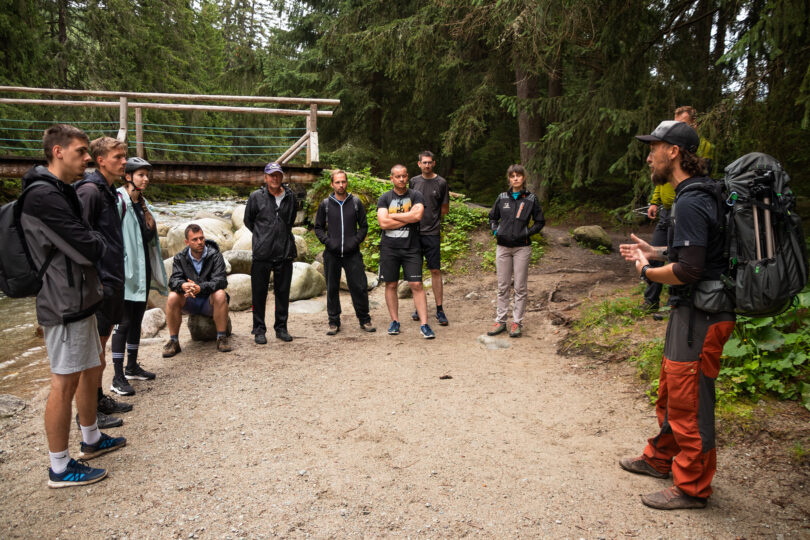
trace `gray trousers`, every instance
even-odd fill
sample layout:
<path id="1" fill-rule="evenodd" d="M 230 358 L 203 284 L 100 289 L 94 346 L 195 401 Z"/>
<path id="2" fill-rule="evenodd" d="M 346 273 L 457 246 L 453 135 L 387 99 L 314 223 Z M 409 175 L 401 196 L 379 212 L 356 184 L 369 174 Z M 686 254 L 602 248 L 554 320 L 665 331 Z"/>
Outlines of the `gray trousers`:
<path id="1" fill-rule="evenodd" d="M 496 265 L 498 285 L 496 323 L 506 323 L 510 300 L 510 286 L 514 279 L 514 298 L 513 319 L 515 323 L 521 324 L 524 316 L 527 296 L 527 286 L 528 268 L 531 257 L 532 250 L 531 246 L 508 247 L 496 245 Z"/>

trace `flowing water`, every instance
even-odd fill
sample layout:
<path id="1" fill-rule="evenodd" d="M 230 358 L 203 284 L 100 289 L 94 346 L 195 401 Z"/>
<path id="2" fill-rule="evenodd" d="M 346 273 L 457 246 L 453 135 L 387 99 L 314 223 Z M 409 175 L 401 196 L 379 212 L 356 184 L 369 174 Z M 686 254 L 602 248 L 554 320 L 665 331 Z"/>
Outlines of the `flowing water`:
<path id="1" fill-rule="evenodd" d="M 37 335 L 37 325 L 34 298 L 11 299 L 0 293 L 0 394 L 12 394 L 25 399 L 32 397 L 38 390 L 50 380 L 49 364 L 43 338 Z M 207 200 L 171 204 L 167 203 L 154 203 L 158 223 L 167 223 L 173 225 L 183 222 L 202 212 L 228 217 L 236 205 L 245 201 L 233 200 Z"/>

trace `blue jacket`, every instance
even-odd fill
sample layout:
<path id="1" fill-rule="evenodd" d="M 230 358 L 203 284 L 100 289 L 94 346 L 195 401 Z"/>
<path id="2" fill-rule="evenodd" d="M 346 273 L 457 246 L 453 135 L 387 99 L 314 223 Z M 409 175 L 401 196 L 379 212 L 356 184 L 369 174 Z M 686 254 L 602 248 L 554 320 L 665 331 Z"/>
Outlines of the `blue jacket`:
<path id="1" fill-rule="evenodd" d="M 164 296 L 168 295 L 167 279 L 157 234 L 149 244 L 149 256 L 152 275 L 149 285 L 146 279 L 146 265 L 143 242 L 143 238 L 139 222 L 132 205 L 130 197 L 125 188 L 121 187 L 117 191 L 123 195 L 122 202 L 118 207 L 122 217 L 122 230 L 124 246 L 125 300 L 141 302 L 146 301 L 150 287 L 156 289 Z M 147 210 L 154 216 L 152 209 L 147 200 Z"/>

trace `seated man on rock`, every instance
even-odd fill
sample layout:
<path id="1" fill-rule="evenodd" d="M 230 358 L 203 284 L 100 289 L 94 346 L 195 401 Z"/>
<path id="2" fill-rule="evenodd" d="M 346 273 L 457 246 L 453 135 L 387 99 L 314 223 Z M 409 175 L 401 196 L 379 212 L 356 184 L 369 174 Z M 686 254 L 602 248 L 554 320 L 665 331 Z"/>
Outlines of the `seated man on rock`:
<path id="1" fill-rule="evenodd" d="M 181 352 L 178 337 L 183 312 L 190 315 L 202 315 L 213 318 L 217 333 L 217 351 L 228 352 L 232 350 L 227 337 L 228 311 L 228 296 L 224 289 L 228 286 L 224 259 L 216 242 L 206 239 L 200 226 L 192 223 L 185 230 L 185 242 L 187 247 L 174 256 L 172 272 L 169 282 L 169 295 L 166 307 L 166 316 L 170 339 L 163 347 L 163 358 L 171 357 Z"/>

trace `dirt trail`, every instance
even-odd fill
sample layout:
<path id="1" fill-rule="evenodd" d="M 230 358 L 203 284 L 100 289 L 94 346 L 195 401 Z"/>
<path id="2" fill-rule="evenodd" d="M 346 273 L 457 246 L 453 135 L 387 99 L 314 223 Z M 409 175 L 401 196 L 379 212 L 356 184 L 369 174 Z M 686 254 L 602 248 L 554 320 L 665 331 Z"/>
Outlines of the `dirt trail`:
<path id="1" fill-rule="evenodd" d="M 810 501 L 807 468 L 796 470 L 790 462 L 771 463 L 743 445 L 719 447 L 715 494 L 706 510 L 665 513 L 643 507 L 638 495 L 665 487 L 667 482 L 620 471 L 617 458 L 638 453 L 655 428 L 654 413 L 629 366 L 555 354 L 564 327 L 551 325 L 549 299 L 557 312 L 589 294 L 594 298 L 634 279 L 617 255 L 598 255 L 576 247 L 552 246 L 541 264 L 530 275 L 530 306 L 523 338 L 508 340 L 509 348 L 490 351 L 477 342 L 494 317 L 495 275 L 486 273 L 450 276 L 445 303 L 451 326 L 435 327 L 437 339 L 425 341 L 409 318 L 412 302 L 401 301 L 402 335 L 394 337 L 383 332 L 388 323 L 381 289 L 371 294 L 377 334 L 361 333 L 345 295 L 342 333 L 335 337 L 325 336 L 326 314 L 291 314 L 289 329 L 295 340 L 287 345 L 273 338 L 266 347 L 252 344 L 249 312 L 233 313 L 235 352 L 216 353 L 212 344 L 191 343 L 184 326 L 181 336 L 184 351 L 173 359 L 161 359 L 158 340 L 141 347 L 144 366 L 159 373 L 156 381 L 136 385 L 135 411 L 124 415 L 125 425 L 109 432 L 128 437 L 128 447 L 92 462 L 111 471 L 108 480 L 85 488 L 50 490 L 46 487 L 47 450 L 41 421 L 46 388 L 16 417 L 1 419 L 0 454 L 0 528 L 3 537 L 116 538 L 222 538 L 388 536 L 430 537 L 665 538 L 810 538 Z M 78 446 L 78 433 L 73 432 L 71 450 Z M 478 292 L 480 300 L 465 299 L 469 292 Z M 551 239 L 566 233 L 550 229 Z"/>

